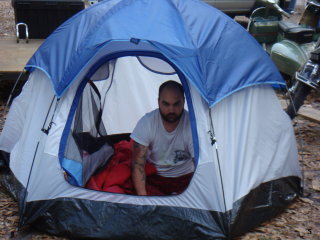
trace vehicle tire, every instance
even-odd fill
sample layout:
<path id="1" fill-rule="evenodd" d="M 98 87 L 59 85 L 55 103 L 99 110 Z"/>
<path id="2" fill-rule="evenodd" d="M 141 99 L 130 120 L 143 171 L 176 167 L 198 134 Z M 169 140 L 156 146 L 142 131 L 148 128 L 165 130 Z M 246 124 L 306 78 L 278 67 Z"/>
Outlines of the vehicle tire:
<path id="1" fill-rule="evenodd" d="M 279 6 L 282 8 L 286 7 L 285 6 L 285 2 L 287 1 L 283 0 L 280 0 L 279 2 Z"/>
<path id="2" fill-rule="evenodd" d="M 300 82 L 299 82 L 297 87 L 296 87 L 295 91 L 291 93 L 292 97 L 292 101 L 287 108 L 286 112 L 292 120 L 296 115 L 299 109 L 303 104 L 305 99 L 310 92 L 312 88 L 309 86 Z"/>

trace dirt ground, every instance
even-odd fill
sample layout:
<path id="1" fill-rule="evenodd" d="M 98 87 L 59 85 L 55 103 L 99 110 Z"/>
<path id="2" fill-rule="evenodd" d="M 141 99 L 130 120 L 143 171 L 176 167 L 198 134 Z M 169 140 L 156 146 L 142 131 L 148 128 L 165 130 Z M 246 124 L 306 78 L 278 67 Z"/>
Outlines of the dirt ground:
<path id="1" fill-rule="evenodd" d="M 14 14 L 14 10 L 11 5 L 11 1 L 7 0 L 0 0 L 0 37 L 4 37 L 15 36 L 15 25 Z"/>
<path id="2" fill-rule="evenodd" d="M 299 239 L 320 239 L 320 147 L 320 123 L 297 117 L 293 122 L 296 134 L 299 151 L 300 160 L 304 183 L 304 192 L 303 196 L 290 205 L 282 214 L 264 223 L 250 232 L 237 239 L 238 240 L 266 240 Z M 27 232 L 17 233 L 18 219 L 18 208 L 17 204 L 5 191 L 1 186 L 0 189 L 0 239 L 62 239 L 60 238 L 36 232 L 32 230 Z M 0 0 L 0 37 L 14 36 L 14 13 L 9 0 Z M 313 93 L 306 102 L 315 108 L 320 109 L 319 94 Z M 0 101 L 0 133 L 4 124 L 4 100 Z M 298 11 L 294 18 L 298 18 L 300 9 Z"/>

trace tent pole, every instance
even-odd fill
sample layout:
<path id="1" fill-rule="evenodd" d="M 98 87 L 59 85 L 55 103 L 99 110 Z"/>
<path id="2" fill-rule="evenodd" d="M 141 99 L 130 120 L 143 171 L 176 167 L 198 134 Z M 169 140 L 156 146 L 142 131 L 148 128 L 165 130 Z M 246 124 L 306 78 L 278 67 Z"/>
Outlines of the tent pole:
<path id="1" fill-rule="evenodd" d="M 28 189 L 30 180 L 34 165 L 35 160 L 38 150 L 39 144 L 41 140 L 42 136 L 39 141 L 37 143 L 33 158 L 31 166 L 29 173 L 25 191 L 24 194 L 22 202 L 22 207 L 21 212 L 22 220 L 25 212 L 27 193 L 28 195 Z M 55 106 L 54 111 L 52 115 L 51 120 L 47 129 L 44 129 L 44 126 L 48 118 L 50 112 L 52 108 L 53 103 L 56 96 L 54 96 L 49 107 L 47 114 L 44 121 L 43 126 L 41 130 L 43 132 L 46 134 L 48 134 L 53 122 L 52 120 L 53 120 L 60 98 L 57 98 L 57 100 Z M 21 221 L 21 216 L 20 219 L 18 226 L 18 231 L 21 229 L 24 223 L 24 221 Z"/>
<path id="2" fill-rule="evenodd" d="M 61 98 L 57 98 L 56 105 L 55 103 L 55 108 L 51 118 L 51 120 L 48 125 L 47 129 L 45 129 L 45 125 L 47 121 L 48 116 L 51 110 L 51 108 L 53 104 L 55 98 L 56 98 L 55 94 L 52 100 L 48 111 L 44 122 L 42 127 L 41 130 L 42 131 L 46 134 L 48 135 L 53 123 L 54 123 L 53 120 L 54 116 L 58 106 L 60 99 Z"/>
<path id="3" fill-rule="evenodd" d="M 6 113 L 10 102 L 12 98 L 13 93 L 24 72 L 24 70 L 22 70 L 19 75 L 11 91 L 8 99 L 4 108 L 3 112 L 3 116 L 6 116 Z"/>
<path id="4" fill-rule="evenodd" d="M 210 128 L 209 135 L 210 133 L 211 144 L 212 146 L 215 145 L 215 150 L 217 158 L 218 165 L 220 178 L 221 187 L 222 191 L 224 206 L 225 213 L 227 213 L 226 201 L 225 196 L 224 186 L 222 176 L 221 168 L 220 164 L 220 160 L 219 155 L 217 142 L 213 125 L 213 122 L 211 112 L 211 108 L 209 108 L 209 114 L 210 124 Z M 229 227 L 230 221 L 228 221 L 228 227 L 230 230 L 230 225 Z M 229 237 L 228 238 L 229 240 Z"/>
<path id="5" fill-rule="evenodd" d="M 46 115 L 45 120 L 42 127 L 42 132 L 44 128 L 46 122 L 51 108 L 55 98 L 55 94 L 52 100 L 48 111 Z"/>
<path id="6" fill-rule="evenodd" d="M 38 141 L 33 158 L 27 182 L 26 187 L 23 198 L 22 205 L 21 214 L 22 218 L 22 220 L 25 212 L 26 199 L 28 191 L 29 182 L 30 182 L 31 175 L 33 168 L 36 155 L 38 150 L 39 142 L 40 141 Z M 18 231 L 22 228 L 23 224 L 23 221 L 21 221 L 21 217 L 19 223 L 18 227 Z"/>

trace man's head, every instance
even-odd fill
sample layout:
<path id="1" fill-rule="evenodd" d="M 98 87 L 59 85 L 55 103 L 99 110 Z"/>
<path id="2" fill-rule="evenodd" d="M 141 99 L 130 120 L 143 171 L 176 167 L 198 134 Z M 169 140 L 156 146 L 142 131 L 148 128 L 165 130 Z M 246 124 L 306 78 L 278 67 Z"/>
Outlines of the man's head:
<path id="1" fill-rule="evenodd" d="M 170 80 L 162 84 L 159 89 L 159 96 L 158 101 L 160 113 L 163 120 L 169 123 L 175 123 L 179 121 L 182 115 L 184 108 L 184 93 L 182 85 L 174 81 Z"/>

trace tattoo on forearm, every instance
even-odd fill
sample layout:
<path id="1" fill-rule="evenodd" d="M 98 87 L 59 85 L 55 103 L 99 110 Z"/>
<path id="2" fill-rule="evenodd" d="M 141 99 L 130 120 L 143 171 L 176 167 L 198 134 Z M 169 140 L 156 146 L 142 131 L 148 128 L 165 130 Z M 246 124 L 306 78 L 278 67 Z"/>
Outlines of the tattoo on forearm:
<path id="1" fill-rule="evenodd" d="M 144 183 L 145 182 L 145 178 L 146 179 L 144 167 L 142 168 L 143 167 L 139 167 L 139 169 L 138 169 L 141 175 L 141 179 Z"/>
<path id="2" fill-rule="evenodd" d="M 137 169 L 141 176 L 141 180 L 144 181 L 145 181 L 146 175 L 145 177 L 145 172 L 144 163 L 139 162 L 137 161 L 133 161 L 133 168 Z"/>
<path id="3" fill-rule="evenodd" d="M 142 145 L 138 143 L 134 142 L 133 147 L 133 158 L 132 165 L 133 169 L 136 169 L 136 172 L 139 173 L 140 177 L 141 177 L 141 181 L 145 182 L 146 178 L 145 171 L 145 164 L 146 160 L 147 152 L 148 147 Z"/>

